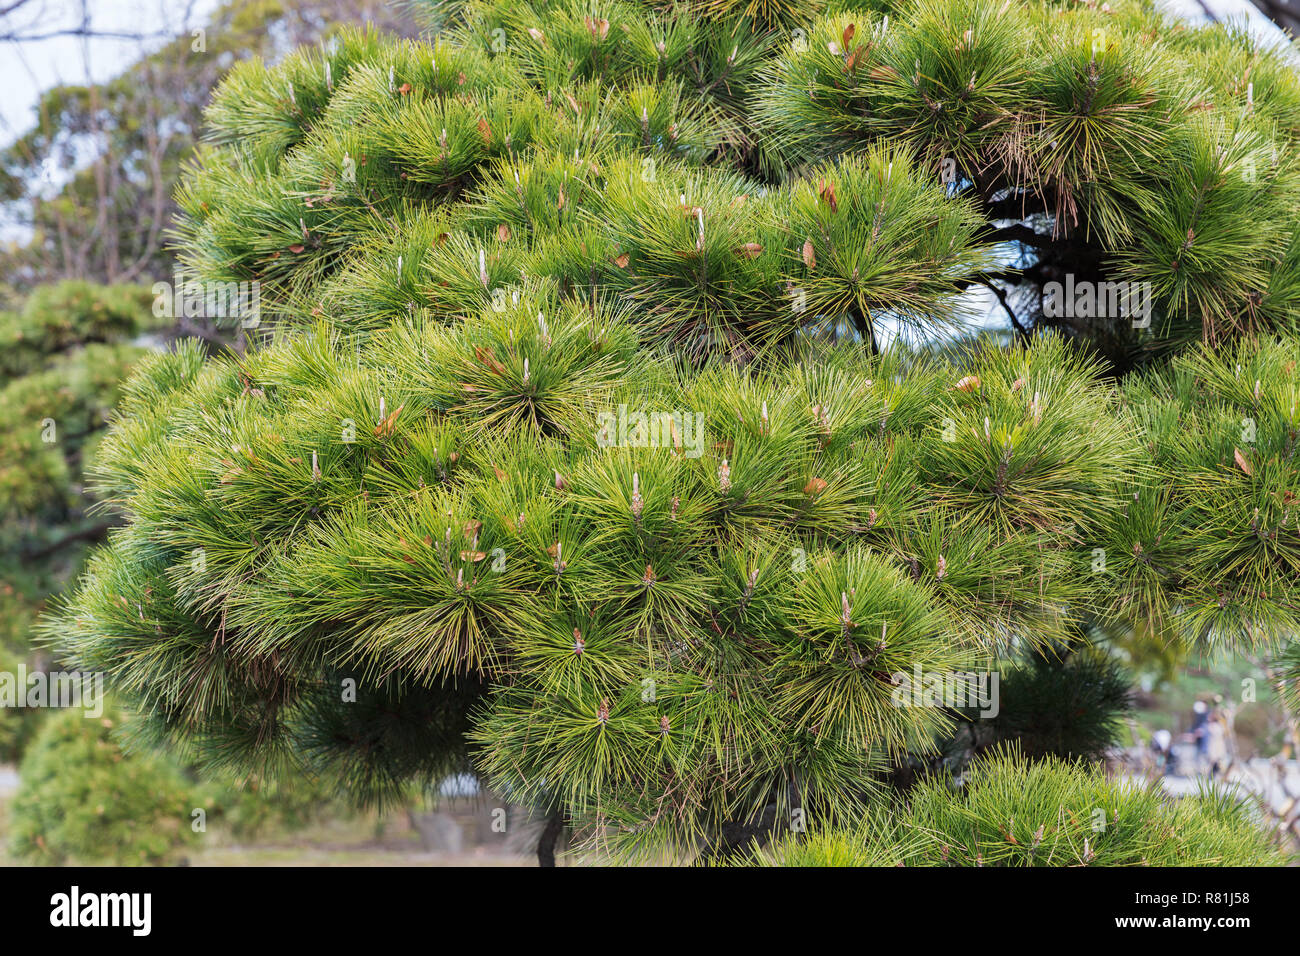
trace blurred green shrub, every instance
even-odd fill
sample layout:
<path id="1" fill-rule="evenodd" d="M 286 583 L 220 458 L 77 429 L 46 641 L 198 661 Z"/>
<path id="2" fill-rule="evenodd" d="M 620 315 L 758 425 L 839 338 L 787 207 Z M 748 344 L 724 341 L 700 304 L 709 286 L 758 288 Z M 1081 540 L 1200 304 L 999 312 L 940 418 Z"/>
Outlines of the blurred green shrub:
<path id="1" fill-rule="evenodd" d="M 175 860 L 197 837 L 191 830 L 189 788 L 179 769 L 153 755 L 123 751 L 113 733 L 125 719 L 115 708 L 107 708 L 100 719 L 87 718 L 80 709 L 61 710 L 45 721 L 20 765 L 21 782 L 10 811 L 10 852 L 32 862 L 131 865 L 158 864 Z"/>

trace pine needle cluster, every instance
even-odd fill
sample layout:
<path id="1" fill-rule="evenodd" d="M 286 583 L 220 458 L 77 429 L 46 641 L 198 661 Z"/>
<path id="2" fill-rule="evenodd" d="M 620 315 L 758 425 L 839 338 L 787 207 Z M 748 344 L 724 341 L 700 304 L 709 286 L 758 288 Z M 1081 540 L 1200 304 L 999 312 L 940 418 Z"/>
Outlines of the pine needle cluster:
<path id="1" fill-rule="evenodd" d="M 1012 748 L 995 753 L 973 765 L 956 795 L 943 780 L 930 781 L 915 789 L 910 806 L 900 815 L 877 812 L 873 825 L 855 830 L 818 830 L 799 840 L 788 838 L 755 853 L 755 864 L 784 866 L 1094 866 L 1276 866 L 1285 863 L 1285 857 L 1251 819 L 1249 807 L 1230 794 L 1208 790 L 1174 801 L 1155 787 L 1124 786 L 1060 760 L 1026 764 Z"/>

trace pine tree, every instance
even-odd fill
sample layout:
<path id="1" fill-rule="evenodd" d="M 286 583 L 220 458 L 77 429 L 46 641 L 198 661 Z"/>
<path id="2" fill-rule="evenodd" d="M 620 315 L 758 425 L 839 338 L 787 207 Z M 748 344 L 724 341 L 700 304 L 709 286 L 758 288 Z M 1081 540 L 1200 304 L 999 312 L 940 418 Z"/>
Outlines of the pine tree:
<path id="1" fill-rule="evenodd" d="M 1096 632 L 1142 624 L 1167 640 L 1217 648 L 1281 649 L 1295 634 L 1300 552 L 1295 499 L 1300 297 L 1300 81 L 1285 57 L 1230 29 L 1189 29 L 1138 4 L 1084 5 L 1033 0 L 802 4 L 470 0 L 417 5 L 434 40 L 415 43 L 348 31 L 334 47 L 234 67 L 208 107 L 207 141 L 179 190 L 179 256 L 204 283 L 259 282 L 263 341 L 246 355 L 207 360 L 195 345 L 147 360 L 97 458 L 94 487 L 127 516 L 49 635 L 70 662 L 107 673 L 143 716 L 136 730 L 213 766 L 265 772 L 302 762 L 356 798 L 382 801 L 463 770 L 550 814 L 593 850 L 620 858 L 725 859 L 811 826 L 848 834 L 887 810 L 889 769 L 962 749 L 958 707 L 909 704 L 908 678 L 1016 667 L 1006 719 L 965 749 L 1003 754 L 972 780 L 1038 773 L 1043 795 L 1017 826 L 1064 793 L 1117 793 L 1094 771 L 1060 769 L 1055 759 L 1098 756 L 1125 704 L 1120 679 L 1087 648 Z M 1157 857 L 1140 843 L 1090 852 L 1063 830 L 1069 862 L 1271 860 L 1242 813 L 1156 806 L 1141 797 L 1152 834 L 1175 812 L 1203 842 Z M 1053 735 L 1025 735 L 1071 666 L 1099 688 Z M 896 816 L 901 838 L 983 792 L 927 782 Z M 955 344 L 978 288 L 1009 320 L 1008 335 Z M 975 852 L 991 861 L 1023 857 L 990 847 Z"/>
<path id="2" fill-rule="evenodd" d="M 94 498 L 85 490 L 85 466 L 106 430 L 106 419 L 117 400 L 120 384 L 145 349 L 132 341 L 152 326 L 149 289 L 133 286 L 107 286 L 71 281 L 38 287 L 11 311 L 0 312 L 0 670 L 12 674 L 20 663 L 35 671 L 49 660 L 31 644 L 33 625 L 50 596 L 74 581 L 93 543 L 103 540 L 112 517 L 93 513 Z M 35 729 L 40 710 L 11 708 L 12 700 L 0 709 L 0 759 L 15 761 Z"/>

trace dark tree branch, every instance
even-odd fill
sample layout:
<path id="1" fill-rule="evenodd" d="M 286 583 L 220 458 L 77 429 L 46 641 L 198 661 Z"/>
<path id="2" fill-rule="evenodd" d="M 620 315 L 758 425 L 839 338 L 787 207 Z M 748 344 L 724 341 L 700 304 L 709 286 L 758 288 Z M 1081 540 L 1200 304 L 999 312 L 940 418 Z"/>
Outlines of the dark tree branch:
<path id="1" fill-rule="evenodd" d="M 983 281 L 979 283 L 994 293 L 1011 322 L 1022 342 L 1028 342 L 1029 338 L 1028 333 L 1009 304 L 1006 292 L 989 281 Z"/>
<path id="2" fill-rule="evenodd" d="M 996 272 L 986 272 L 970 279 L 962 279 L 954 282 L 954 287 L 959 291 L 964 291 L 976 285 L 983 285 L 989 281 L 1001 281 L 1013 284 L 1018 284 L 1033 274 L 1033 269 L 1012 269 Z"/>
<path id="3" fill-rule="evenodd" d="M 101 541 L 110 529 L 117 526 L 118 522 L 114 521 L 105 521 L 70 533 L 36 550 L 27 551 L 23 552 L 23 560 L 33 562 L 41 560 L 62 550 L 71 544 L 80 541 Z"/>
<path id="4" fill-rule="evenodd" d="M 1045 213 L 1048 211 L 1045 201 L 1036 193 L 1022 193 L 999 200 L 985 203 L 984 210 L 987 218 L 991 220 L 1023 219 L 1032 215 Z"/>
<path id="5" fill-rule="evenodd" d="M 1040 248 L 1061 244 L 1058 240 L 1053 240 L 1049 235 L 1038 232 L 1030 227 L 1023 224 L 1018 223 L 996 229 L 984 230 L 978 237 L 980 241 L 994 242 L 1013 241 Z"/>

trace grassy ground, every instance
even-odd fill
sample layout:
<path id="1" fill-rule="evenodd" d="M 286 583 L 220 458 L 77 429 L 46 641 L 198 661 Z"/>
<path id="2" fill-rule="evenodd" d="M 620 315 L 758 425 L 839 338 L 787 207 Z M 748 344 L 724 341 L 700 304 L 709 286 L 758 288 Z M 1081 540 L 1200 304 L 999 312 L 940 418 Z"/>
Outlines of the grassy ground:
<path id="1" fill-rule="evenodd" d="M 512 854 L 492 847 L 468 848 L 457 854 L 428 852 L 402 815 L 380 816 L 369 814 L 327 819 L 290 832 L 272 830 L 246 842 L 232 840 L 217 827 L 210 829 L 197 849 L 189 853 L 184 862 L 192 866 L 221 867 L 370 866 L 383 867 L 424 866 L 536 866 L 536 857 Z M 12 793 L 0 795 L 0 866 L 22 866 L 26 862 L 9 856 L 7 849 L 8 811 Z"/>
<path id="2" fill-rule="evenodd" d="M 348 848 L 325 848 L 310 846 L 269 846 L 254 845 L 216 848 L 190 858 L 191 865 L 214 867 L 365 867 L 369 866 L 382 867 L 464 867 L 535 866 L 537 861 L 522 857 L 469 853 L 449 854 L 395 851 L 390 849 Z"/>
<path id="3" fill-rule="evenodd" d="M 291 833 L 268 833 L 249 843 L 231 843 L 214 834 L 187 860 L 193 866 L 506 866 L 535 865 L 535 860 L 486 848 L 469 848 L 458 854 L 427 852 L 404 819 L 398 816 L 364 815 L 327 820 Z"/>

